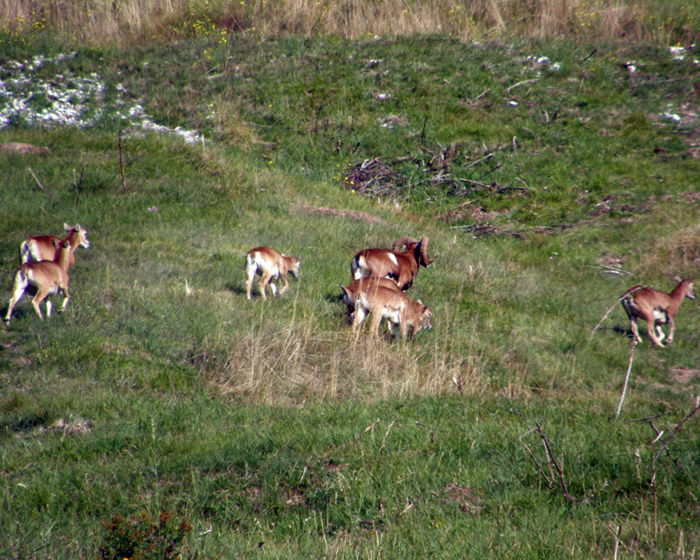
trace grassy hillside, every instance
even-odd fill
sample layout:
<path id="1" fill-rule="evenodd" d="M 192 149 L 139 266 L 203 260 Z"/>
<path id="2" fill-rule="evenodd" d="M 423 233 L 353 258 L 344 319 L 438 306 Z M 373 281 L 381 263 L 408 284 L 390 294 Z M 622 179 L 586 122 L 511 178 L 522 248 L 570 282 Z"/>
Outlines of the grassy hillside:
<path id="1" fill-rule="evenodd" d="M 19 244 L 28 234 L 61 233 L 64 221 L 86 227 L 92 247 L 78 250 L 70 275 L 71 297 L 67 312 L 40 323 L 26 298 L 0 336 L 0 557 L 13 558 L 204 558 L 398 557 L 559 558 L 569 557 L 692 558 L 699 545 L 697 484 L 698 303 L 683 303 L 674 344 L 659 350 L 646 342 L 634 350 L 627 393 L 616 418 L 631 349 L 628 322 L 619 305 L 592 335 L 591 331 L 626 289 L 640 282 L 670 291 L 672 275 L 696 276 L 700 259 L 696 52 L 649 45 L 521 41 L 468 44 L 439 36 L 357 40 L 309 38 L 271 39 L 235 34 L 121 49 L 82 47 L 68 52 L 48 40 L 3 42 L 1 143 L 21 142 L 50 148 L 37 156 L 0 153 L 2 214 L 0 244 L 1 297 L 9 299 Z M 421 270 L 409 295 L 432 307 L 434 328 L 407 343 L 352 335 L 338 297 L 356 250 L 428 234 L 435 265 Z M 244 253 L 262 243 L 302 259 L 302 276 L 281 299 L 246 301 L 243 273 Z"/>

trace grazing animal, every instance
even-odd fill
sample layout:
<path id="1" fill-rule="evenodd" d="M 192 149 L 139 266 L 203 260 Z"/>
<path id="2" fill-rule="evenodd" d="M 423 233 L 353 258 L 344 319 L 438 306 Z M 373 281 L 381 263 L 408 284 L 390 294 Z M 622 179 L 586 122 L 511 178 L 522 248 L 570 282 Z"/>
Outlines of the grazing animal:
<path id="1" fill-rule="evenodd" d="M 346 287 L 342 287 L 344 300 L 348 306 L 350 301 L 354 301 L 355 309 L 353 324 L 353 330 L 357 331 L 365 317 L 368 313 L 372 315 L 370 330 L 374 336 L 378 336 L 379 325 L 382 319 L 386 318 L 395 336 L 406 340 L 410 333 L 411 338 L 422 329 L 432 329 L 431 319 L 432 315 L 431 310 L 420 301 L 414 301 L 398 289 L 368 282 L 364 285 L 360 283 Z"/>
<path id="2" fill-rule="evenodd" d="M 29 262 L 54 261 L 57 253 L 57 242 L 69 241 L 71 247 L 69 259 L 69 266 L 73 266 L 75 259 L 73 253 L 79 246 L 87 249 L 91 246 L 87 236 L 87 231 L 78 224 L 74 227 L 64 223 L 64 228 L 68 235 L 63 239 L 49 235 L 30 237 L 23 242 L 20 247 L 20 265 Z"/>
<path id="3" fill-rule="evenodd" d="M 360 291 L 375 291 L 379 287 L 384 287 L 395 291 L 399 291 L 397 284 L 390 278 L 363 277 L 357 280 L 353 280 L 347 287 L 340 286 L 343 293 L 341 297 L 347 308 L 347 316 L 351 324 L 354 321 L 355 303 L 357 296 Z"/>
<path id="4" fill-rule="evenodd" d="M 428 267 L 434 260 L 430 259 L 427 253 L 428 237 L 423 236 L 420 242 L 407 236 L 396 241 L 392 250 L 382 249 L 366 249 L 359 252 L 354 256 L 351 265 L 351 274 L 354 279 L 365 277 L 392 278 L 401 290 L 405 291 L 410 288 L 420 266 Z"/>
<path id="5" fill-rule="evenodd" d="M 69 257 L 71 253 L 71 245 L 69 241 L 56 241 L 56 259 L 52 261 L 44 261 L 24 263 L 15 274 L 13 292 L 8 308 L 6 316 L 4 320 L 9 324 L 14 307 L 26 292 L 35 293 L 32 304 L 39 318 L 44 320 L 39 306 L 46 299 L 46 316 L 51 317 L 52 305 L 46 296 L 63 293 L 64 299 L 60 311 L 64 311 L 69 301 L 68 282 Z"/>
<path id="6" fill-rule="evenodd" d="M 684 298 L 695 300 L 694 283 L 690 280 L 682 280 L 678 277 L 673 278 L 678 284 L 671 293 L 665 293 L 648 287 L 636 286 L 627 291 L 621 299 L 621 303 L 629 318 L 635 342 L 643 342 L 638 331 L 637 321 L 639 317 L 646 321 L 648 334 L 653 343 L 660 347 L 664 347 L 663 341 L 665 336 L 660 324 L 669 323 L 668 344 L 673 341 L 675 326 L 674 319 Z"/>
<path id="7" fill-rule="evenodd" d="M 270 280 L 281 278 L 284 284 L 279 292 L 281 296 L 288 288 L 287 273 L 291 273 L 297 279 L 300 273 L 300 262 L 297 258 L 281 254 L 271 248 L 262 246 L 250 250 L 247 254 L 245 272 L 246 280 L 247 300 L 251 299 L 252 284 L 256 274 L 258 274 L 262 277 L 259 284 L 263 300 L 266 300 L 266 287 L 269 282 L 274 297 L 277 295 L 277 286 Z"/>

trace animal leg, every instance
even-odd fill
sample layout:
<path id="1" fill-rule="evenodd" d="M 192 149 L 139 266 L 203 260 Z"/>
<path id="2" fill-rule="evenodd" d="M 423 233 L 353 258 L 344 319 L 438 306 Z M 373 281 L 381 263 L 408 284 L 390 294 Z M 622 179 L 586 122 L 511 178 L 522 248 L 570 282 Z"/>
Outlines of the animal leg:
<path id="1" fill-rule="evenodd" d="M 271 276 L 269 273 L 264 273 L 259 284 L 261 293 L 264 301 L 265 299 L 266 301 L 266 287 L 269 282 L 270 282 Z M 275 294 L 276 288 L 273 287 L 272 289 L 273 297 Z"/>
<path id="2" fill-rule="evenodd" d="M 65 311 L 68 304 L 70 297 L 68 292 L 67 287 L 66 287 L 61 290 L 63 292 L 64 298 L 63 302 L 60 309 L 59 308 L 59 312 L 63 312 Z"/>
<path id="3" fill-rule="evenodd" d="M 248 260 L 245 273 L 246 279 L 246 283 L 247 299 L 250 300 L 251 296 L 252 285 L 257 269 L 255 265 Z"/>
<path id="4" fill-rule="evenodd" d="M 674 320 L 670 317 L 668 318 L 669 328 L 669 333 L 667 341 L 667 343 L 672 343 L 673 341 L 674 334 L 675 330 L 675 324 Z"/>
<path id="5" fill-rule="evenodd" d="M 407 334 L 408 326 L 406 322 L 407 321 L 401 321 L 400 328 L 401 326 L 401 336 L 403 341 L 407 340 Z"/>
<path id="6" fill-rule="evenodd" d="M 8 309 L 6 315 L 5 320 L 8 324 L 10 321 L 11 315 L 15 306 L 24 295 L 25 291 L 28 286 L 28 282 L 26 280 L 18 270 L 15 280 L 13 290 L 13 294 L 8 306 Z"/>
<path id="7" fill-rule="evenodd" d="M 43 317 L 40 309 L 40 305 L 43 300 L 48 296 L 48 291 L 44 290 L 38 290 L 35 296 L 32 301 L 32 304 L 35 310 L 40 319 L 43 320 Z M 47 306 L 47 313 L 51 312 L 50 311 L 50 307 Z"/>
<path id="8" fill-rule="evenodd" d="M 655 326 L 655 320 L 653 314 L 641 317 L 647 321 L 647 331 L 650 338 L 654 344 L 660 347 L 664 346 L 659 337 L 657 337 Z"/>
<path id="9" fill-rule="evenodd" d="M 658 340 L 661 342 L 666 338 L 666 336 L 662 329 L 660 324 L 656 324 L 655 327 L 657 335 Z"/>
<path id="10" fill-rule="evenodd" d="M 352 323 L 353 331 L 358 332 L 359 328 L 365 317 L 366 313 L 363 307 L 357 306 L 354 315 L 353 321 Z"/>
<path id="11" fill-rule="evenodd" d="M 280 290 L 279 294 L 282 295 L 287 289 L 289 284 L 288 283 L 287 277 L 285 273 L 281 278 L 283 283 L 284 284 Z"/>
<path id="12" fill-rule="evenodd" d="M 642 343 L 642 340 L 640 334 L 639 336 L 637 321 L 637 317 L 635 316 L 630 316 L 630 323 L 631 329 L 633 336 L 633 341 L 635 341 L 635 343 Z"/>
<path id="13" fill-rule="evenodd" d="M 370 331 L 373 336 L 378 337 L 379 335 L 379 328 L 382 318 L 382 314 L 376 311 L 372 315 L 372 320 L 370 324 Z"/>
<path id="14" fill-rule="evenodd" d="M 389 322 L 390 327 L 393 334 L 397 340 L 400 336 L 404 340 L 406 339 L 405 328 L 403 321 L 399 326 L 393 322 Z"/>

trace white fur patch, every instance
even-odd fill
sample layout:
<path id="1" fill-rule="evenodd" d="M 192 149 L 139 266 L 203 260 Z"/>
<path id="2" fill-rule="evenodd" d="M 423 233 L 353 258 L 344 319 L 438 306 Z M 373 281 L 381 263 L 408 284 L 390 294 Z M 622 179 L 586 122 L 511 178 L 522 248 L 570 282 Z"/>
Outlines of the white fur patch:
<path id="1" fill-rule="evenodd" d="M 396 257 L 395 254 L 394 254 L 390 252 L 388 255 L 390 259 L 393 263 L 394 265 L 398 266 L 398 262 Z"/>
<path id="2" fill-rule="evenodd" d="M 655 321 L 665 323 L 668 321 L 668 317 L 665 311 L 656 309 L 654 309 L 653 314 Z"/>

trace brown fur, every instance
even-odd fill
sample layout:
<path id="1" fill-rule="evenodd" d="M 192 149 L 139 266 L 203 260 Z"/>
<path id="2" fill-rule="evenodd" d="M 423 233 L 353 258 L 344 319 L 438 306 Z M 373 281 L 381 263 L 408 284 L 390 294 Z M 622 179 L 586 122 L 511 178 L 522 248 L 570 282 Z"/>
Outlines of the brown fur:
<path id="1" fill-rule="evenodd" d="M 646 287 L 636 286 L 627 291 L 620 301 L 629 318 L 633 335 L 635 342 L 641 342 L 642 340 L 638 332 L 637 321 L 639 317 L 647 322 L 647 333 L 654 344 L 660 347 L 665 346 L 662 342 L 665 337 L 660 325 L 669 323 L 668 343 L 672 343 L 675 329 L 674 319 L 684 298 L 695 299 L 694 287 L 692 280 L 682 280 L 676 277 L 678 284 L 671 293 L 666 293 Z"/>
<path id="2" fill-rule="evenodd" d="M 351 274 L 354 279 L 365 277 L 392 278 L 402 291 L 410 288 L 420 266 L 428 267 L 433 261 L 427 255 L 428 237 L 424 236 L 420 241 L 406 237 L 400 239 L 395 242 L 393 250 L 381 249 L 366 249 L 356 254 L 351 264 Z M 405 246 L 404 251 L 399 250 Z"/>
<path id="3" fill-rule="evenodd" d="M 48 296 L 63 292 L 64 300 L 60 311 L 64 311 L 69 301 L 68 282 L 69 257 L 71 253 L 71 246 L 69 241 L 61 241 L 56 243 L 57 252 L 55 261 L 46 261 L 23 263 L 15 275 L 12 298 L 9 303 L 5 321 L 9 324 L 14 307 L 27 291 L 31 288 L 36 291 L 32 304 L 39 318 L 44 320 L 39 306 Z M 50 301 L 46 299 L 46 315 L 50 318 L 52 307 Z"/>
<path id="4" fill-rule="evenodd" d="M 73 266 L 75 262 L 74 251 L 80 246 L 86 249 L 90 248 L 90 243 L 87 238 L 87 231 L 78 224 L 74 227 L 64 223 L 64 228 L 67 233 L 66 237 L 62 239 L 51 235 L 36 236 L 28 238 L 23 242 L 20 248 L 20 264 L 31 262 L 50 261 L 55 261 L 58 251 L 56 248 L 58 243 L 68 241 L 71 247 L 69 258 L 69 266 Z"/>
<path id="5" fill-rule="evenodd" d="M 300 262 L 297 258 L 284 255 L 268 247 L 261 246 L 253 249 L 248 252 L 246 258 L 246 266 L 245 270 L 246 282 L 247 299 L 251 299 L 252 284 L 256 274 L 261 275 L 261 280 L 259 284 L 263 300 L 266 300 L 266 287 L 269 282 L 273 296 L 277 295 L 277 289 L 275 284 L 270 282 L 274 278 L 281 278 L 284 284 L 279 293 L 282 294 L 288 289 L 287 272 L 291 273 L 295 278 L 299 277 Z"/>
<path id="6" fill-rule="evenodd" d="M 354 322 L 354 317 L 355 305 L 358 294 L 362 291 L 376 291 L 378 287 L 383 287 L 399 291 L 397 284 L 392 279 L 386 278 L 364 277 L 358 280 L 354 280 L 346 287 L 340 286 L 343 292 L 342 296 L 343 300 L 347 307 L 347 315 L 350 323 Z"/>
<path id="7" fill-rule="evenodd" d="M 432 315 L 430 309 L 419 301 L 414 301 L 395 287 L 381 286 L 379 281 L 372 281 L 366 282 L 358 281 L 358 284 L 351 283 L 348 287 L 342 287 L 345 301 L 354 301 L 355 309 L 353 324 L 353 330 L 357 331 L 367 313 L 372 315 L 370 330 L 374 336 L 378 336 L 378 330 L 382 319 L 386 317 L 396 337 L 400 334 L 403 340 L 413 336 L 422 329 L 432 329 L 431 319 Z"/>

